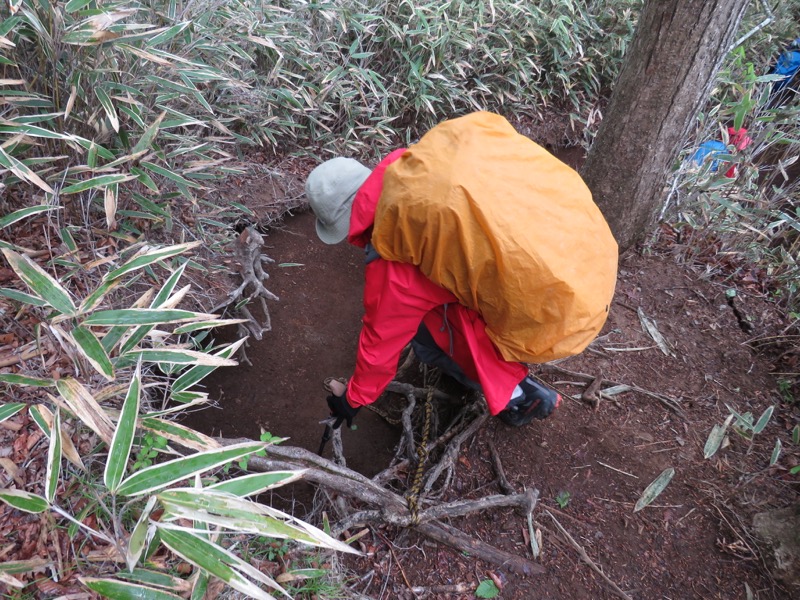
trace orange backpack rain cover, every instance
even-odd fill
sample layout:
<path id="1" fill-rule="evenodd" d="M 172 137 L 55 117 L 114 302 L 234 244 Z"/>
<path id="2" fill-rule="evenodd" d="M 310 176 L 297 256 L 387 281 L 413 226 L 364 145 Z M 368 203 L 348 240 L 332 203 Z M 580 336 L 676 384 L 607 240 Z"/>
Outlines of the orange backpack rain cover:
<path id="1" fill-rule="evenodd" d="M 481 313 L 489 335 L 506 360 L 539 363 L 580 353 L 595 338 L 606 320 L 616 281 L 618 248 L 608 226 L 579 174 L 529 139 L 519 134 L 504 118 L 486 111 L 437 124 L 386 170 L 383 189 L 376 211 L 372 244 L 383 259 L 416 264 L 428 278 L 453 293 L 462 304 Z"/>

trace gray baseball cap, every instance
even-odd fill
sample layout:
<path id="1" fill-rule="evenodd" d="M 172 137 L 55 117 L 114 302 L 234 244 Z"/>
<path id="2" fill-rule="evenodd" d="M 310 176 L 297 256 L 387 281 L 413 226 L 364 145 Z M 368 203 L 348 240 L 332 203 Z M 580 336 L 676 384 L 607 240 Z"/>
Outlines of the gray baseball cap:
<path id="1" fill-rule="evenodd" d="M 372 172 L 356 160 L 350 158 L 338 157 L 322 163 L 311 172 L 305 184 L 306 197 L 317 219 L 316 230 L 320 239 L 327 244 L 336 244 L 346 239 L 349 229 L 352 203 L 356 193 Z"/>

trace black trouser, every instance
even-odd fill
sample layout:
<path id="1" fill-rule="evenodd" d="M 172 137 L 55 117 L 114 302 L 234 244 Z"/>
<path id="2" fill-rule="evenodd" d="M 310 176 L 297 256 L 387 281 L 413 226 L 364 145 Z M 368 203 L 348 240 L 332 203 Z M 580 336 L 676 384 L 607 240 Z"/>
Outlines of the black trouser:
<path id="1" fill-rule="evenodd" d="M 420 323 L 417 333 L 411 341 L 411 346 L 419 360 L 424 363 L 438 368 L 444 373 L 450 376 L 464 386 L 477 391 L 482 391 L 481 386 L 467 377 L 459 365 L 446 353 L 438 346 L 424 323 Z"/>

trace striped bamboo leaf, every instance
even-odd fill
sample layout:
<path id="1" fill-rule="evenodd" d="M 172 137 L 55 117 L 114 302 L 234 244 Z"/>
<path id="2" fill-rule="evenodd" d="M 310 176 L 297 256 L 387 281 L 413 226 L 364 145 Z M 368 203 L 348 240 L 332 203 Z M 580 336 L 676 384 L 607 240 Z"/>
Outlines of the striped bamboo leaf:
<path id="1" fill-rule="evenodd" d="M 46 387 L 55 386 L 55 380 L 50 379 L 38 378 L 22 375 L 7 373 L 0 373 L 0 382 L 25 386 Z"/>
<path id="2" fill-rule="evenodd" d="M 112 598 L 116 600 L 182 600 L 182 596 L 139 584 L 112 579 L 108 579 L 88 577 L 78 577 L 79 581 L 88 588 L 93 591 L 98 593 L 102 598 Z"/>
<path id="3" fill-rule="evenodd" d="M 114 434 L 114 426 L 105 412 L 90 393 L 80 382 L 73 378 L 65 378 L 57 381 L 56 386 L 61 399 L 72 412 L 101 438 L 105 443 L 110 445 Z"/>
<path id="4" fill-rule="evenodd" d="M 18 177 L 22 180 L 32 183 L 47 193 L 53 194 L 54 190 L 46 183 L 34 172 L 21 162 L 15 158 L 6 153 L 4 149 L 0 146 L 0 166 L 7 168 Z"/>
<path id="5" fill-rule="evenodd" d="M 146 417 L 141 420 L 142 427 L 159 435 L 169 440 L 198 451 L 203 451 L 220 447 L 219 442 L 212 438 L 183 425 L 174 422 L 152 417 Z"/>
<path id="6" fill-rule="evenodd" d="M 68 292 L 61 286 L 59 282 L 46 272 L 36 263 L 28 257 L 7 249 L 2 249 L 5 258 L 19 277 L 35 294 L 61 313 L 68 316 L 74 316 L 77 312 Z"/>
<path id="7" fill-rule="evenodd" d="M 99 188 L 103 188 L 110 185 L 122 183 L 135 179 L 135 176 L 127 174 L 115 174 L 113 175 L 104 175 L 86 180 L 63 188 L 60 193 L 65 194 L 79 193 L 90 189 Z"/>
<path id="8" fill-rule="evenodd" d="M 140 404 L 141 368 L 137 366 L 124 401 L 121 412 L 110 448 L 104 472 L 104 482 L 106 486 L 112 493 L 116 492 L 124 476 L 132 447 Z"/>
<path id="9" fill-rule="evenodd" d="M 50 440 L 47 459 L 47 466 L 45 480 L 45 495 L 50 504 L 54 501 L 60 477 L 62 452 L 62 439 L 60 411 L 56 409 L 53 419 L 51 430 Z"/>
<path id="10" fill-rule="evenodd" d="M 0 489 L 0 501 L 4 502 L 14 508 L 30 513 L 41 513 L 49 508 L 49 504 L 46 499 L 38 495 L 21 490 L 13 489 Z"/>
<path id="11" fill-rule="evenodd" d="M 104 279 L 106 281 L 116 279 L 134 271 L 143 268 L 156 262 L 164 260 L 187 252 L 199 246 L 202 243 L 198 241 L 158 248 L 150 248 L 138 254 L 121 266 L 107 273 Z"/>
<path id="12" fill-rule="evenodd" d="M 131 533 L 126 550 L 126 561 L 129 571 L 133 571 L 147 544 L 147 532 L 150 527 L 149 522 L 149 517 L 154 507 L 157 500 L 155 496 L 151 496 L 148 500 Z"/>
<path id="13" fill-rule="evenodd" d="M 98 311 L 88 316 L 84 321 L 84 325 L 104 325 L 108 326 L 121 325 L 127 326 L 134 325 L 154 325 L 185 322 L 197 320 L 207 320 L 214 316 L 206 313 L 197 313 L 192 311 L 173 309 L 168 310 L 137 308 L 135 309 L 126 309 Z"/>
<path id="14" fill-rule="evenodd" d="M 47 212 L 53 210 L 60 210 L 63 208 L 59 206 L 41 205 L 36 205 L 38 206 L 29 207 L 14 211 L 11 213 L 0 218 L 0 229 L 7 227 L 16 222 L 26 218 L 32 215 L 39 214 L 43 212 Z"/>
<path id="15" fill-rule="evenodd" d="M 4 421 L 12 417 L 25 408 L 26 404 L 22 403 L 4 403 L 0 405 L 0 422 Z"/>
<path id="16" fill-rule="evenodd" d="M 169 486 L 197 474 L 210 470 L 258 451 L 264 447 L 264 443 L 248 442 L 183 457 L 149 467 L 135 473 L 122 482 L 117 491 L 121 496 L 136 496 Z"/>
<path id="17" fill-rule="evenodd" d="M 91 330 L 81 325 L 74 328 L 71 335 L 75 345 L 81 353 L 95 369 L 99 373 L 109 381 L 114 381 L 114 368 L 109 357 L 101 343 Z"/>
<path id="18" fill-rule="evenodd" d="M 249 474 L 217 483 L 207 487 L 206 489 L 232 494 L 238 497 L 245 497 L 259 494 L 270 489 L 282 486 L 300 479 L 304 476 L 305 470 L 299 470 L 297 471 L 276 471 L 264 473 L 257 473 Z"/>
<path id="19" fill-rule="evenodd" d="M 185 560 L 195 565 L 221 580 L 232 588 L 257 600 L 274 600 L 273 596 L 265 591 L 244 575 L 246 575 L 288 596 L 287 592 L 270 578 L 230 552 L 195 534 L 177 529 L 173 529 L 159 524 L 162 542 L 173 552 Z"/>

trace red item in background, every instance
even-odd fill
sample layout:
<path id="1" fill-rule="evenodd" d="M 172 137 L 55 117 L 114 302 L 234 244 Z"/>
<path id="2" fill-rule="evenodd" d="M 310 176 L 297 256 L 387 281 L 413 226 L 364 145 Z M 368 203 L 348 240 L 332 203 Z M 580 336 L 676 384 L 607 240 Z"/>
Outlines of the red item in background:
<path id="1" fill-rule="evenodd" d="M 746 149 L 753 140 L 747 135 L 747 128 L 741 128 L 737 130 L 732 127 L 728 127 L 729 143 L 735 147 L 739 151 Z M 736 178 L 736 165 L 732 165 L 725 174 L 726 177 L 732 178 Z"/>

